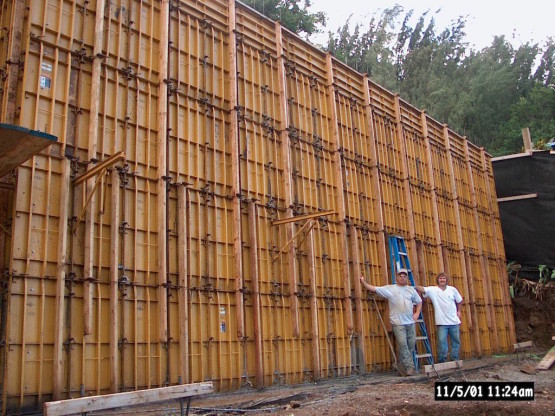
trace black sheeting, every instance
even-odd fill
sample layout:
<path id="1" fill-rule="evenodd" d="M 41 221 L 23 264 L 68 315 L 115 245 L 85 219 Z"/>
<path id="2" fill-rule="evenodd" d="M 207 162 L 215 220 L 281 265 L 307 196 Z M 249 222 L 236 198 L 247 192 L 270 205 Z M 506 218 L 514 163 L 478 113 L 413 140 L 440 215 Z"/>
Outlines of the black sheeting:
<path id="1" fill-rule="evenodd" d="M 502 160 L 493 160 L 493 170 L 498 198 L 508 197 L 538 193 L 537 198 L 504 202 L 499 202 L 499 208 L 507 261 L 515 261 L 524 266 L 536 267 L 542 264 L 555 269 L 555 154 L 546 151 L 532 153 L 532 155 Z"/>

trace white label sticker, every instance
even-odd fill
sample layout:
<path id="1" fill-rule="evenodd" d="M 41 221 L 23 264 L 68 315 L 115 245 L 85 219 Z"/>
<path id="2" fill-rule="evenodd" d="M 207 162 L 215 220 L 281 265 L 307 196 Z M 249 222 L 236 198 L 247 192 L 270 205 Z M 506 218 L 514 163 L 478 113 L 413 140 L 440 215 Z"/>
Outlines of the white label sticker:
<path id="1" fill-rule="evenodd" d="M 41 66 L 42 70 L 49 72 L 52 72 L 52 65 L 50 64 L 44 63 L 43 62 Z"/>
<path id="2" fill-rule="evenodd" d="M 47 77 L 43 76 L 41 76 L 40 79 L 40 84 L 41 88 L 46 88 L 50 89 L 51 87 L 51 79 Z"/>

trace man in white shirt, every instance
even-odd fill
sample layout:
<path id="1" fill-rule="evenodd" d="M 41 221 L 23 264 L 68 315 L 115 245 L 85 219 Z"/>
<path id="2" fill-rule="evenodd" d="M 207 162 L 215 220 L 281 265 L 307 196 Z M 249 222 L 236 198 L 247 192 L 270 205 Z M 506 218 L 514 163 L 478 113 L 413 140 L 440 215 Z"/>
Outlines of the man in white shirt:
<path id="1" fill-rule="evenodd" d="M 416 333 L 415 330 L 415 322 L 420 313 L 422 305 L 422 300 L 416 291 L 414 287 L 408 285 L 408 271 L 405 269 L 398 269 L 395 285 L 375 286 L 366 283 L 362 274 L 360 280 L 363 286 L 370 291 L 375 293 L 380 296 L 388 299 L 390 320 L 396 340 L 399 352 L 400 363 L 407 375 L 415 375 L 415 369 L 413 355 L 415 348 Z M 403 375 L 404 371 L 398 370 Z"/>
<path id="2" fill-rule="evenodd" d="M 451 347 L 450 359 L 456 362 L 459 358 L 460 340 L 460 317 L 461 313 L 460 308 L 463 299 L 456 288 L 448 285 L 448 277 L 446 273 L 442 272 L 437 275 L 437 286 L 430 286 L 426 287 L 420 286 L 415 286 L 416 290 L 431 300 L 434 308 L 434 315 L 437 328 L 438 348 L 438 362 L 441 363 L 447 361 L 448 345 L 448 338 L 450 339 Z"/>

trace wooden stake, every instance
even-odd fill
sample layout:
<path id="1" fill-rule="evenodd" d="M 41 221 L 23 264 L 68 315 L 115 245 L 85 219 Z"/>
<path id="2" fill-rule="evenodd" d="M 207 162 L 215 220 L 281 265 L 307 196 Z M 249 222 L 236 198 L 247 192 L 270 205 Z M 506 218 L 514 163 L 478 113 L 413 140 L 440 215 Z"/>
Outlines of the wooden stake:
<path id="1" fill-rule="evenodd" d="M 531 138 L 530 131 L 528 127 L 522 129 L 522 134 L 525 152 L 532 152 L 533 148 L 533 144 Z"/>
<path id="2" fill-rule="evenodd" d="M 178 246 L 177 250 L 178 258 L 179 301 L 179 326 L 180 334 L 179 338 L 180 350 L 180 373 L 183 383 L 187 384 L 190 380 L 189 369 L 189 333 L 188 328 L 189 324 L 188 301 L 188 256 L 187 258 L 188 246 L 187 221 L 188 217 L 187 207 L 188 203 L 187 198 L 187 189 L 183 186 L 178 186 Z"/>
<path id="3" fill-rule="evenodd" d="M 58 244 L 56 274 L 56 299 L 54 345 L 53 368 L 53 397 L 56 401 L 61 398 L 63 387 L 63 356 L 64 338 L 65 284 L 65 272 L 68 232 L 69 193 L 70 175 L 70 161 L 64 158 L 63 163 L 62 177 L 60 181 L 60 187 L 58 235 Z"/>
<path id="4" fill-rule="evenodd" d="M 245 327 L 244 307 L 243 288 L 244 284 L 243 279 L 242 240 L 241 199 L 242 193 L 240 171 L 240 156 L 238 108 L 237 65 L 236 32 L 236 12 L 234 0 L 228 0 L 229 16 L 228 30 L 229 40 L 229 64 L 230 72 L 229 74 L 231 119 L 230 126 L 230 131 L 232 171 L 233 211 L 233 229 L 234 235 L 233 239 L 234 245 L 235 287 L 237 330 L 238 336 L 241 340 L 245 335 Z"/>
<path id="5" fill-rule="evenodd" d="M 264 386 L 263 369 L 263 353 L 262 344 L 261 311 L 259 274 L 258 259 L 257 225 L 258 221 L 255 202 L 251 200 L 249 203 L 249 222 L 250 260 L 250 270 L 253 286 L 252 290 L 253 300 L 254 341 L 255 351 L 255 373 L 256 385 L 259 389 Z"/>
<path id="6" fill-rule="evenodd" d="M 287 89 L 285 65 L 285 59 L 283 54 L 282 33 L 281 25 L 277 21 L 275 25 L 276 37 L 276 46 L 278 61 L 278 74 L 280 105 L 280 116 L 281 124 L 280 137 L 284 176 L 283 175 L 284 182 L 286 215 L 293 218 L 293 181 L 291 165 L 291 155 L 290 140 L 288 131 L 289 125 L 289 120 L 287 102 Z M 299 337 L 300 333 L 299 328 L 299 301 L 296 295 L 298 288 L 297 278 L 298 274 L 295 251 L 295 247 L 292 245 L 289 250 L 287 258 L 288 264 L 288 272 L 290 283 L 292 331 L 294 337 Z M 286 239 L 290 241 L 295 233 L 295 227 L 294 223 L 290 223 L 286 230 Z"/>
<path id="7" fill-rule="evenodd" d="M 117 393 L 119 386 L 119 366 L 118 341 L 119 330 L 118 295 L 118 279 L 120 252 L 119 254 L 120 240 L 119 228 L 120 222 L 120 212 L 119 208 L 120 202 L 119 172 L 115 168 L 111 173 L 111 231 L 110 241 L 111 249 L 110 272 L 110 369 L 110 392 Z"/>

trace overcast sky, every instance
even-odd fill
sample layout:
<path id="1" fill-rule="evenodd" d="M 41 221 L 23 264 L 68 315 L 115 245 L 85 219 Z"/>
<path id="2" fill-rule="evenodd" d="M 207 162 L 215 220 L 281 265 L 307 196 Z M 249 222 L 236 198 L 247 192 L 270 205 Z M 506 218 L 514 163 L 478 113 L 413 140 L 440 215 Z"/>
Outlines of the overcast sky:
<path id="1" fill-rule="evenodd" d="M 313 0 L 310 10 L 314 12 L 321 11 L 327 13 L 328 21 L 324 36 L 320 35 L 315 41 L 323 44 L 327 43 L 327 31 L 336 32 L 336 28 L 343 24 L 352 13 L 351 23 L 367 21 L 375 11 L 390 7 L 396 3 L 402 6 L 406 10 L 415 9 L 413 16 L 420 16 L 423 11 L 430 10 L 429 15 L 441 8 L 441 12 L 436 17 L 436 27 L 438 31 L 446 27 L 460 16 L 466 16 L 466 40 L 476 49 L 480 49 L 491 44 L 494 36 L 504 34 L 516 47 L 529 41 L 539 42 L 541 47 L 548 36 L 555 37 L 555 0 L 527 0 L 519 2 L 515 0 L 464 0 L 460 1 L 450 0 L 399 0 L 395 1 L 377 0 Z"/>

